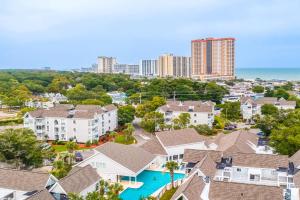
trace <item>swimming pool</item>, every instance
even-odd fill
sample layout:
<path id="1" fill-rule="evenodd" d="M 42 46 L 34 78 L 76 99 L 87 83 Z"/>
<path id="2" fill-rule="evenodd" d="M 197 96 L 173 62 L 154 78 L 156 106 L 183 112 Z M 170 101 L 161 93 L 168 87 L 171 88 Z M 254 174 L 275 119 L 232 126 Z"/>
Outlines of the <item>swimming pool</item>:
<path id="1" fill-rule="evenodd" d="M 145 183 L 141 187 L 136 189 L 130 188 L 128 188 L 120 194 L 120 198 L 123 200 L 140 200 L 141 197 L 147 197 L 163 186 L 169 183 L 170 183 L 170 176 L 169 172 L 165 172 L 155 171 L 146 170 L 137 176 L 137 182 L 141 182 Z M 185 175 L 183 174 L 175 173 L 174 176 L 174 180 L 182 179 Z M 123 180 L 128 180 L 128 177 L 124 177 Z"/>

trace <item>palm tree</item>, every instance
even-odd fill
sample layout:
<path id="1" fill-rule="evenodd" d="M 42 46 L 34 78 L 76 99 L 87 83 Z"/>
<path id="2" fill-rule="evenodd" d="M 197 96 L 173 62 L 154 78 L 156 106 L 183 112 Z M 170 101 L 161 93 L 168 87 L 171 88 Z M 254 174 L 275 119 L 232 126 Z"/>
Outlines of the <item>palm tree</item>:
<path id="1" fill-rule="evenodd" d="M 78 144 L 72 141 L 70 141 L 66 143 L 66 147 L 69 154 L 68 156 L 68 160 L 69 164 L 73 164 L 72 163 L 74 156 L 74 152 L 77 148 L 78 150 Z"/>
<path id="2" fill-rule="evenodd" d="M 109 185 L 110 184 L 102 179 L 101 181 L 100 179 L 99 186 L 100 186 L 99 189 L 99 193 L 102 198 L 105 194 L 105 192 Z"/>
<path id="3" fill-rule="evenodd" d="M 123 130 L 125 136 L 125 140 L 128 141 L 132 138 L 132 135 L 135 130 L 135 129 L 131 123 L 127 123 L 126 125 L 126 129 L 124 129 L 124 132 Z"/>
<path id="4" fill-rule="evenodd" d="M 171 181 L 172 185 L 172 188 L 174 188 L 174 171 L 178 169 L 179 167 L 177 162 L 173 161 L 170 161 L 166 163 L 166 167 L 170 172 Z"/>
<path id="5" fill-rule="evenodd" d="M 122 185 L 118 183 L 113 183 L 115 184 L 112 184 L 108 186 L 108 190 L 107 195 L 108 199 L 113 200 L 117 200 L 121 199 L 119 197 L 119 193 L 123 190 L 123 186 Z"/>
<path id="6" fill-rule="evenodd" d="M 78 194 L 74 193 L 69 193 L 68 195 L 68 199 L 71 200 L 84 200 L 84 198 Z"/>

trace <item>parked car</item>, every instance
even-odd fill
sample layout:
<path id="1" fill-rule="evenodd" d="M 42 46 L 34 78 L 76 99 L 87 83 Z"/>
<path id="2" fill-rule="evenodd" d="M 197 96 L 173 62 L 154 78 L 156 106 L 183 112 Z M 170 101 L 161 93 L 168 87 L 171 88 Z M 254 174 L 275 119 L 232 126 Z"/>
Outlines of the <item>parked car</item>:
<path id="1" fill-rule="evenodd" d="M 78 162 L 83 161 L 83 157 L 81 153 L 79 152 L 75 152 L 75 161 Z"/>
<path id="2" fill-rule="evenodd" d="M 47 150 L 51 148 L 51 145 L 48 143 L 45 143 L 41 144 L 42 151 L 43 150 Z"/>

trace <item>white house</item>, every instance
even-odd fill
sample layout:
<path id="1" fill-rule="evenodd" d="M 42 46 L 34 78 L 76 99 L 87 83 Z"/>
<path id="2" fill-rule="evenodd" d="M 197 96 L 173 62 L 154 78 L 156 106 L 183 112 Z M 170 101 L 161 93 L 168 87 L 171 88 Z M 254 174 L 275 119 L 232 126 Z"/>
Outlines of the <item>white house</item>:
<path id="1" fill-rule="evenodd" d="M 132 177 L 136 183 L 136 177 L 143 171 L 148 168 L 156 162 L 156 156 L 148 152 L 141 148 L 134 146 L 130 145 L 126 145 L 108 142 L 94 149 L 95 154 L 84 160 L 75 166 L 83 167 L 87 165 L 90 165 L 97 170 L 98 174 L 105 180 L 116 182 L 122 181 L 122 177 Z"/>
<path id="2" fill-rule="evenodd" d="M 180 163 L 182 161 L 185 148 L 186 149 L 197 149 L 206 150 L 210 148 L 207 145 L 208 137 L 203 136 L 198 134 L 195 129 L 191 128 L 186 128 L 186 129 L 166 131 L 156 133 L 156 137 L 147 142 L 140 147 L 151 153 L 158 156 L 158 164 L 161 165 L 165 164 L 167 161 L 172 160 Z"/>
<path id="3" fill-rule="evenodd" d="M 67 176 L 61 179 L 52 186 L 49 190 L 50 193 L 54 196 L 56 200 L 60 200 L 66 199 L 67 195 L 70 193 L 74 193 L 84 197 L 90 192 L 92 192 L 96 191 L 99 186 L 100 177 L 95 169 L 90 166 L 91 165 L 87 165 L 83 167 L 76 167 L 71 170 Z"/>
<path id="4" fill-rule="evenodd" d="M 35 172 L 22 170 L 6 169 L 0 168 L 0 200 L 22 200 L 26 199 L 35 194 L 41 191 L 51 187 L 58 181 L 54 176 L 48 173 L 39 172 Z"/>
<path id="5" fill-rule="evenodd" d="M 164 105 L 158 108 L 157 111 L 165 115 L 164 116 L 164 117 L 166 124 L 172 124 L 172 120 L 176 118 L 182 113 L 189 113 L 191 118 L 190 119 L 190 125 L 208 124 L 207 125 L 211 127 L 214 121 L 214 103 L 209 101 L 208 102 L 194 101 L 187 101 L 183 102 L 179 101 L 167 101 L 166 105 Z"/>
<path id="6" fill-rule="evenodd" d="M 109 105 L 102 107 L 95 105 L 78 105 L 75 107 L 69 104 L 59 104 L 54 107 L 49 109 L 40 109 L 35 111 L 29 112 L 24 115 L 24 128 L 29 128 L 33 130 L 39 139 L 57 140 L 66 141 L 73 139 L 77 141 L 83 143 L 89 140 L 98 139 L 107 132 L 114 130 L 117 126 L 117 108 L 113 105 Z"/>
<path id="7" fill-rule="evenodd" d="M 241 110 L 243 118 L 243 119 L 250 120 L 255 115 L 261 115 L 261 107 L 266 104 L 271 104 L 275 106 L 280 110 L 281 109 L 285 110 L 290 109 L 295 109 L 296 107 L 296 101 L 288 101 L 282 98 L 278 99 L 275 97 L 263 97 L 256 100 L 255 100 L 250 97 L 244 97 L 242 98 L 241 99 Z"/>

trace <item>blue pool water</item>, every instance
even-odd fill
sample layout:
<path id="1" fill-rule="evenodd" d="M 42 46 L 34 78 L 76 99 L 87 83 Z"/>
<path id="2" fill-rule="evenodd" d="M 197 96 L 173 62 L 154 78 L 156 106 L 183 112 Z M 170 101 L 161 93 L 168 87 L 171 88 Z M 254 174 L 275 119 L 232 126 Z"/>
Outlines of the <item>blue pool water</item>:
<path id="1" fill-rule="evenodd" d="M 144 183 L 142 187 L 136 189 L 130 188 L 128 188 L 120 194 L 120 198 L 123 200 L 138 200 L 142 197 L 146 197 L 150 195 L 157 190 L 163 186 L 169 183 L 170 183 L 170 174 L 167 172 L 145 170 L 140 174 L 136 177 L 138 182 L 142 182 Z M 184 174 L 175 173 L 174 176 L 174 180 L 182 179 L 184 176 Z M 123 180 L 128 180 L 128 178 L 124 176 Z"/>

